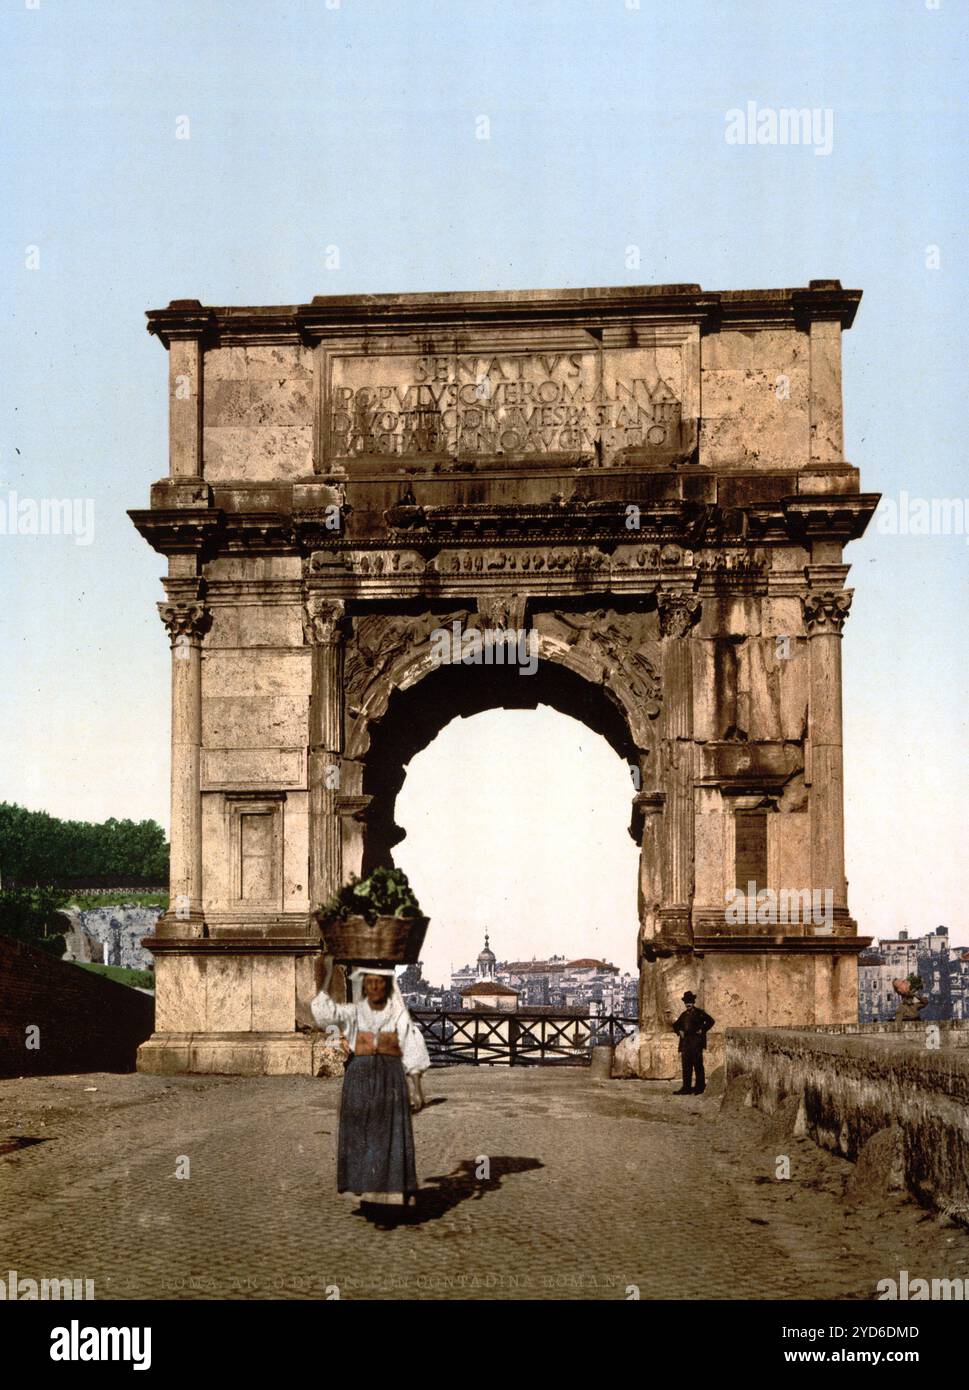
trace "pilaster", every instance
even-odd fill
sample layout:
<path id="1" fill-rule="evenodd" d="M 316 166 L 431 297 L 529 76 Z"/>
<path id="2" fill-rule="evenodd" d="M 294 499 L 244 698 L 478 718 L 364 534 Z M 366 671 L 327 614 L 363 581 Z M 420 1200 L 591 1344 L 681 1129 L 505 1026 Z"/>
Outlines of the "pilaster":
<path id="1" fill-rule="evenodd" d="M 201 643 L 211 621 L 211 613 L 203 600 L 203 585 L 199 582 L 179 589 L 195 588 L 194 597 L 187 593 L 158 604 L 158 612 L 169 634 L 172 654 L 170 897 L 169 908 L 158 924 L 158 935 L 204 937 L 205 931 L 202 910 L 202 830 L 200 778 L 202 730 L 201 705 Z"/>
<path id="2" fill-rule="evenodd" d="M 311 593 L 305 600 L 303 617 L 304 641 L 312 647 L 312 690 L 310 702 L 308 776 L 309 798 L 309 897 L 312 910 L 337 890 L 342 883 L 341 772 L 344 735 L 343 669 L 346 615 L 344 601 Z"/>
<path id="3" fill-rule="evenodd" d="M 663 901 L 660 913 L 663 935 L 680 944 L 692 940 L 691 915 L 694 874 L 694 805 L 693 676 L 690 631 L 699 616 L 701 602 L 693 593 L 671 590 L 657 594 L 663 655 L 662 758 L 665 796 Z"/>
<path id="4" fill-rule="evenodd" d="M 841 637 L 853 594 L 850 589 L 811 590 L 803 599 L 805 629 L 809 639 L 809 704 L 811 875 L 813 889 L 832 890 L 835 917 L 847 917 L 844 851 L 842 689 Z"/>

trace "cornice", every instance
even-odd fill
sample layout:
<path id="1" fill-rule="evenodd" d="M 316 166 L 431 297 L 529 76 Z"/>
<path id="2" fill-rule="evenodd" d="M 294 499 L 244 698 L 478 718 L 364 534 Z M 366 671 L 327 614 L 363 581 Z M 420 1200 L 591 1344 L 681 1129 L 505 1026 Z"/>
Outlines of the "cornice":
<path id="1" fill-rule="evenodd" d="M 220 529 L 222 513 L 211 509 L 159 508 L 144 510 L 129 510 L 128 515 L 139 532 L 157 552 L 167 555 L 197 553 L 210 550 Z"/>
<path id="2" fill-rule="evenodd" d="M 605 541 L 629 541 L 631 534 L 627 525 L 628 503 L 622 502 L 521 503 L 504 505 L 465 503 L 423 506 L 401 504 L 385 513 L 389 536 L 411 546 L 439 542 L 463 544 L 469 541 L 485 544 L 524 542 L 548 544 Z M 711 509 L 705 504 L 677 500 L 648 502 L 639 505 L 639 525 L 635 534 L 637 541 L 675 541 L 689 546 L 699 543 Z"/>
<path id="3" fill-rule="evenodd" d="M 150 936 L 142 939 L 142 944 L 154 955 L 220 955 L 285 955 L 319 953 L 319 937 L 294 935 L 270 937 L 251 934 L 242 934 L 235 936 L 181 938 Z M 289 915 L 294 923 L 309 914 L 293 913 Z"/>
<path id="4" fill-rule="evenodd" d="M 415 334 L 454 330 L 536 328 L 578 324 L 594 335 L 625 319 L 640 325 L 695 324 L 704 332 L 722 327 L 769 327 L 784 324 L 805 328 L 815 319 L 835 320 L 850 329 L 862 292 L 843 289 L 838 280 L 814 280 L 806 287 L 716 292 L 691 284 L 513 291 L 485 291 L 314 297 L 309 303 L 277 306 L 205 306 L 196 300 L 173 300 L 166 308 L 147 311 L 148 330 L 167 346 L 175 338 L 200 338 L 206 346 L 249 342 L 313 342 L 350 334 Z"/>
<path id="5" fill-rule="evenodd" d="M 770 934 L 739 936 L 694 934 L 693 945 L 695 953 L 710 954 L 762 954 L 803 955 L 858 954 L 870 946 L 872 938 L 849 935 L 827 935 L 814 937 Z"/>
<path id="6" fill-rule="evenodd" d="M 216 553 L 280 554 L 405 549 L 431 554 L 448 546 L 476 548 L 500 546 L 605 546 L 608 550 L 631 542 L 626 502 L 574 502 L 507 505 L 463 503 L 425 507 L 410 502 L 388 508 L 380 535 L 337 537 L 322 512 L 228 510 L 215 507 L 162 507 L 128 512 L 135 526 L 152 547 L 163 554 L 195 553 L 208 557 Z M 673 544 L 689 549 L 829 540 L 843 544 L 862 535 L 878 503 L 878 494 L 851 494 L 839 496 L 799 497 L 729 509 L 683 499 L 639 502 L 639 527 L 635 534 L 635 544 Z"/>
<path id="7" fill-rule="evenodd" d="M 822 539 L 836 540 L 844 543 L 859 538 L 864 532 L 880 500 L 880 494 L 860 493 L 801 495 L 768 502 L 753 502 L 743 509 L 747 519 L 747 539 L 764 541 L 793 539 L 803 541 Z"/>
<path id="8" fill-rule="evenodd" d="M 173 339 L 202 339 L 211 335 L 216 329 L 216 312 L 202 305 L 197 299 L 172 300 L 167 308 L 148 312 L 148 331 L 160 338 L 167 349 Z"/>

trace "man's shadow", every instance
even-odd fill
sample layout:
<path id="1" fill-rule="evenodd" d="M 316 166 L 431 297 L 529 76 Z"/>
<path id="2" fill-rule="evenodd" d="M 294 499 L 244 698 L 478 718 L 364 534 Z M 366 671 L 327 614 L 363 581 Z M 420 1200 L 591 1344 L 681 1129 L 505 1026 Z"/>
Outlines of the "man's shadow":
<path id="1" fill-rule="evenodd" d="M 463 1202 L 470 1200 L 480 1201 L 486 1193 L 499 1190 L 505 1177 L 513 1174 L 538 1170 L 545 1167 L 538 1159 L 524 1157 L 496 1156 L 487 1158 L 481 1157 L 462 1160 L 450 1174 L 429 1177 L 417 1193 L 415 1202 L 407 1207 L 363 1203 L 356 1213 L 380 1228 L 387 1229 L 399 1226 L 417 1226 L 440 1219 Z M 487 1162 L 487 1176 L 478 1176 L 481 1165 Z"/>

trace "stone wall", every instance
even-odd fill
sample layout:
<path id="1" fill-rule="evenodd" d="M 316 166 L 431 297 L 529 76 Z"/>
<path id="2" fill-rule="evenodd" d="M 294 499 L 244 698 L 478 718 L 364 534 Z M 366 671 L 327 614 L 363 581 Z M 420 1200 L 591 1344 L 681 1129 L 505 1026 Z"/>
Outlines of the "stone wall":
<path id="1" fill-rule="evenodd" d="M 969 1222 L 969 1022 L 938 1023 L 848 1024 L 806 1029 L 728 1029 L 726 1036 L 726 1080 L 736 1091 L 746 1081 L 746 1102 L 771 1115 L 788 1106 L 794 1131 L 853 1161 L 865 1161 L 874 1151 L 894 1152 L 901 1184 L 923 1202 Z"/>
<path id="2" fill-rule="evenodd" d="M 154 1002 L 148 995 L 100 976 L 31 946 L 0 936 L 0 1076 L 75 1074 L 94 1071 L 134 1071 L 137 1046 L 151 1035 L 154 1022 Z M 36 1028 L 39 1047 L 27 1047 L 28 1028 Z"/>

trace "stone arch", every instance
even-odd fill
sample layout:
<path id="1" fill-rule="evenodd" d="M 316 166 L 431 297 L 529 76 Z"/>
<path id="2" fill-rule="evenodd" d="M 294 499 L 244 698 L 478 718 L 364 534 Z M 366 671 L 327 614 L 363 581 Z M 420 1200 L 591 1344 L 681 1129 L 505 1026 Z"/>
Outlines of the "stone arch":
<path id="1" fill-rule="evenodd" d="M 539 664 L 563 669 L 600 693 L 617 711 L 626 731 L 624 738 L 614 735 L 614 746 L 633 763 L 640 763 L 656 749 L 656 720 L 661 708 L 661 656 L 656 611 L 617 611 L 611 607 L 590 611 L 569 611 L 563 607 L 534 614 L 530 624 L 537 633 Z M 374 728 L 384 718 L 394 693 L 410 690 L 431 674 L 441 674 L 431 645 L 431 633 L 456 622 L 463 628 L 488 626 L 487 619 L 467 607 L 442 613 L 413 615 L 367 614 L 353 618 L 345 661 L 346 723 L 344 745 L 346 759 L 365 761 Z M 454 667 L 446 668 L 466 675 L 473 670 L 478 683 L 490 673 L 527 684 L 535 679 L 501 667 Z M 593 698 L 590 691 L 574 696 L 579 705 L 588 708 Z"/>
<path id="2" fill-rule="evenodd" d="M 368 723 L 367 749 L 362 759 L 362 792 L 368 804 L 362 850 L 361 873 L 388 861 L 404 833 L 394 820 L 395 801 L 404 781 L 406 765 L 456 717 L 469 717 L 493 708 L 534 709 L 543 704 L 571 717 L 605 738 L 620 758 L 632 767 L 639 768 L 649 751 L 638 746 L 619 702 L 609 698 L 605 687 L 578 673 L 571 665 L 540 653 L 538 665 L 533 675 L 521 676 L 515 667 L 467 667 L 455 665 L 422 669 L 419 679 L 393 688 L 382 707 L 382 714 Z M 630 798 L 637 790 L 630 780 Z"/>

